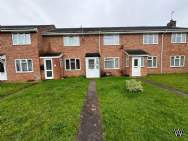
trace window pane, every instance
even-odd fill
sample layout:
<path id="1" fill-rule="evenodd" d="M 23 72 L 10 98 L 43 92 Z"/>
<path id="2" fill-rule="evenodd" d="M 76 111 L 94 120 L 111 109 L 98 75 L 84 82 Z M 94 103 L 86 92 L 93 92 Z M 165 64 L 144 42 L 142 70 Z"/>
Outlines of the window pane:
<path id="1" fill-rule="evenodd" d="M 20 60 L 16 60 L 16 71 L 21 71 Z"/>
<path id="2" fill-rule="evenodd" d="M 105 63 L 105 68 L 114 68 L 114 62 L 112 58 L 106 58 Z"/>
<path id="3" fill-rule="evenodd" d="M 69 70 L 70 68 L 70 64 L 68 58 L 65 63 L 66 70 Z"/>
<path id="4" fill-rule="evenodd" d="M 119 35 L 104 35 L 103 38 L 104 45 L 119 45 Z"/>
<path id="5" fill-rule="evenodd" d="M 32 71 L 32 60 L 28 60 L 28 71 Z"/>
<path id="6" fill-rule="evenodd" d="M 4 63 L 2 62 L 0 62 L 0 72 L 5 72 L 4 67 Z"/>
<path id="7" fill-rule="evenodd" d="M 71 70 L 75 70 L 75 59 L 70 59 L 71 65 Z"/>
<path id="8" fill-rule="evenodd" d="M 66 36 L 68 37 L 64 37 L 64 46 L 79 46 L 80 44 L 80 38 L 77 36 Z"/>
<path id="9" fill-rule="evenodd" d="M 144 67 L 144 57 L 141 57 L 141 67 Z"/>
<path id="10" fill-rule="evenodd" d="M 88 66 L 89 69 L 94 69 L 95 67 L 95 63 L 94 65 L 95 61 L 94 59 L 89 59 L 88 62 L 89 63 Z"/>
<path id="11" fill-rule="evenodd" d="M 119 59 L 117 58 L 115 58 L 115 68 L 118 68 L 119 66 Z"/>
<path id="12" fill-rule="evenodd" d="M 80 69 L 80 60 L 78 59 L 76 59 L 76 69 Z"/>
<path id="13" fill-rule="evenodd" d="M 21 60 L 22 71 L 27 71 L 27 64 L 26 60 Z"/>
<path id="14" fill-rule="evenodd" d="M 46 60 L 46 69 L 48 70 L 52 70 L 52 64 L 51 60 Z"/>
<path id="15" fill-rule="evenodd" d="M 184 66 L 184 62 L 185 58 L 184 56 L 181 56 L 181 66 Z"/>
<path id="16" fill-rule="evenodd" d="M 181 59 L 177 58 L 175 60 L 175 66 L 180 66 L 180 60 Z"/>
<path id="17" fill-rule="evenodd" d="M 157 67 L 157 61 L 156 57 L 153 57 L 153 67 Z"/>
<path id="18" fill-rule="evenodd" d="M 146 34 L 142 35 L 144 36 L 144 44 L 157 44 L 158 42 L 158 34 Z"/>
<path id="19" fill-rule="evenodd" d="M 148 60 L 148 67 L 152 67 L 152 60 Z"/>
<path id="20" fill-rule="evenodd" d="M 172 66 L 176 65 L 174 63 L 174 57 L 171 57 L 171 66 Z"/>

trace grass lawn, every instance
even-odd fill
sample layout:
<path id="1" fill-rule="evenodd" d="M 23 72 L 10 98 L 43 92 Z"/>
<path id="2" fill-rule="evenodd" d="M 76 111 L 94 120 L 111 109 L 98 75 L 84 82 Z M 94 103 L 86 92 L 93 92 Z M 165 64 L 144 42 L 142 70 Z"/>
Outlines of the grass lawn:
<path id="1" fill-rule="evenodd" d="M 30 85 L 32 84 L 30 83 L 0 83 L 0 97 L 4 97 L 5 96 L 13 93 L 19 90 L 20 89 L 21 89 Z"/>
<path id="2" fill-rule="evenodd" d="M 103 126 L 103 135 L 106 141 L 188 141 L 188 97 L 174 95 L 166 91 L 152 86 L 144 83 L 144 92 L 140 94 L 131 94 L 125 91 L 125 83 L 126 77 L 114 77 L 110 78 L 103 78 L 97 80 L 97 88 L 102 116 Z M 181 137 L 176 137 L 173 131 L 174 128 L 184 129 L 185 134 Z"/>
<path id="3" fill-rule="evenodd" d="M 45 81 L 31 87 L 23 90 L 15 94 L 0 101 L 0 140 L 3 141 L 39 141 L 75 141 L 77 132 L 80 122 L 80 115 L 84 102 L 87 91 L 88 84 L 88 80 L 81 78 L 68 78 L 63 80 L 57 80 Z"/>
<path id="4" fill-rule="evenodd" d="M 154 75 L 150 75 L 144 78 L 149 79 L 160 83 L 164 83 L 163 84 L 171 86 L 186 92 L 188 93 L 188 73 L 184 73 L 180 74 L 170 74 Z"/>

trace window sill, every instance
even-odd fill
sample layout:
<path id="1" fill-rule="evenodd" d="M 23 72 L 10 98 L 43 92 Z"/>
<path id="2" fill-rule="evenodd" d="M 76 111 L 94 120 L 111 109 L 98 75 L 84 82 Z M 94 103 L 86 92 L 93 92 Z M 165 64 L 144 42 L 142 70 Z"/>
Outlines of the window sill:
<path id="1" fill-rule="evenodd" d="M 80 71 L 82 69 L 70 70 L 66 70 L 65 68 L 65 71 L 70 72 L 76 71 Z"/>
<path id="2" fill-rule="evenodd" d="M 146 67 L 150 69 L 155 69 L 159 67 Z"/>
<path id="3" fill-rule="evenodd" d="M 80 45 L 64 45 L 64 47 L 80 47 Z"/>
<path id="4" fill-rule="evenodd" d="M 183 68 L 185 66 L 169 66 L 172 68 Z"/>
<path id="5" fill-rule="evenodd" d="M 15 72 L 19 74 L 29 73 L 33 73 L 35 71 L 26 71 L 24 72 Z"/>
<path id="6" fill-rule="evenodd" d="M 103 44 L 103 46 L 120 46 L 120 44 Z"/>
<path id="7" fill-rule="evenodd" d="M 117 70 L 121 68 L 119 68 L 103 68 L 106 70 Z"/>
<path id="8" fill-rule="evenodd" d="M 12 46 L 30 46 L 32 44 L 12 44 Z"/>

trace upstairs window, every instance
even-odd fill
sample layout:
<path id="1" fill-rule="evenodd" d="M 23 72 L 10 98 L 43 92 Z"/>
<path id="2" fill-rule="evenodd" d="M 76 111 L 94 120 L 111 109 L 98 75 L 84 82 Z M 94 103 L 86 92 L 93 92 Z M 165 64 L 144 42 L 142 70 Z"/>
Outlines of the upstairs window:
<path id="1" fill-rule="evenodd" d="M 65 59 L 65 70 L 80 70 L 80 60 L 78 59 Z"/>
<path id="2" fill-rule="evenodd" d="M 186 33 L 173 33 L 171 36 L 171 42 L 174 43 L 186 43 Z"/>
<path id="3" fill-rule="evenodd" d="M 157 57 L 153 56 L 151 56 L 147 58 L 148 64 L 148 68 L 157 68 Z"/>
<path id="4" fill-rule="evenodd" d="M 158 34 L 144 34 L 143 37 L 143 43 L 146 44 L 158 44 Z"/>
<path id="5" fill-rule="evenodd" d="M 65 36 L 64 39 L 64 46 L 80 46 L 80 40 L 79 36 Z"/>
<path id="6" fill-rule="evenodd" d="M 16 72 L 20 73 L 25 72 L 32 72 L 33 70 L 33 63 L 31 59 L 16 59 L 15 62 Z"/>
<path id="7" fill-rule="evenodd" d="M 104 45 L 119 45 L 120 44 L 119 41 L 119 35 L 104 35 L 103 40 Z"/>
<path id="8" fill-rule="evenodd" d="M 172 56 L 171 59 L 171 67 L 183 67 L 185 62 L 185 56 Z"/>
<path id="9" fill-rule="evenodd" d="M 13 45 L 27 45 L 31 44 L 31 37 L 29 33 L 18 33 L 16 34 L 12 34 L 12 39 Z"/>

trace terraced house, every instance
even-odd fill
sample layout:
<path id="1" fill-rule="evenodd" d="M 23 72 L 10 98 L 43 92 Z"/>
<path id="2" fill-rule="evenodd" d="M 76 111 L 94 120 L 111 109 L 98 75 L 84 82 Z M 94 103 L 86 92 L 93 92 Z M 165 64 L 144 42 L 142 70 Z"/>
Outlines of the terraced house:
<path id="1" fill-rule="evenodd" d="M 6 26 L 0 26 L 0 80 L 17 81 L 29 81 L 49 79 L 60 79 L 65 77 L 78 76 L 85 76 L 88 78 L 97 78 L 106 75 L 115 75 L 144 76 L 148 74 L 171 73 L 175 73 L 188 72 L 188 47 L 187 38 L 188 28 L 176 27 L 176 21 L 171 20 L 166 26 L 154 26 L 132 27 L 109 27 L 87 28 L 57 28 L 53 25 Z"/>

